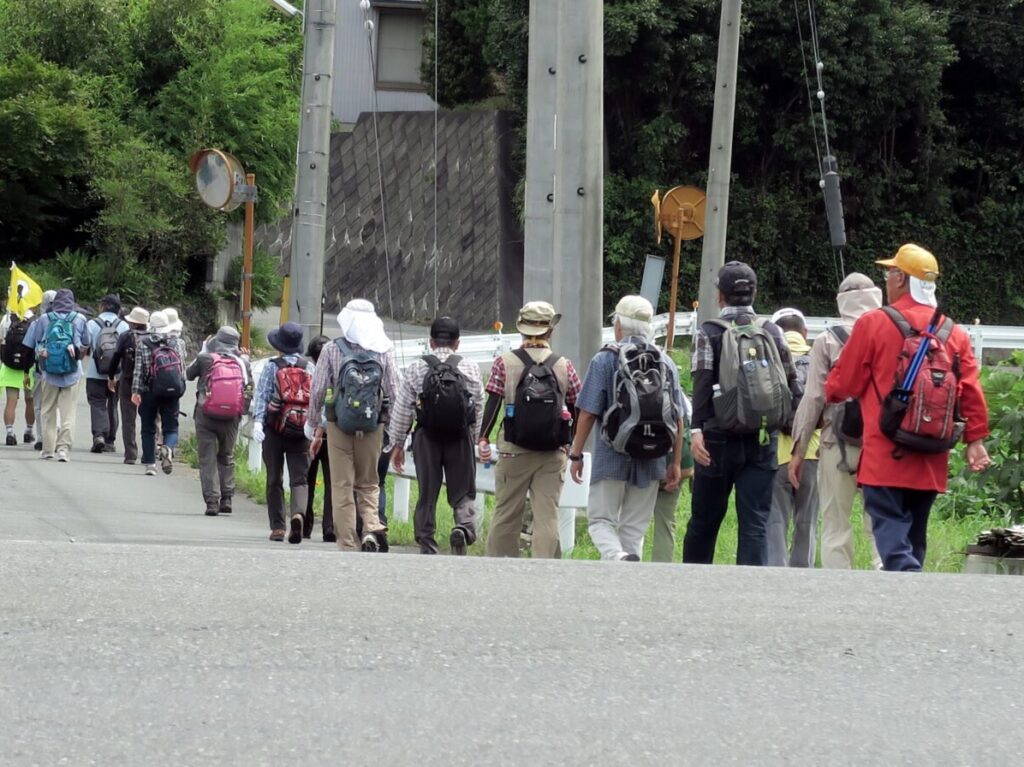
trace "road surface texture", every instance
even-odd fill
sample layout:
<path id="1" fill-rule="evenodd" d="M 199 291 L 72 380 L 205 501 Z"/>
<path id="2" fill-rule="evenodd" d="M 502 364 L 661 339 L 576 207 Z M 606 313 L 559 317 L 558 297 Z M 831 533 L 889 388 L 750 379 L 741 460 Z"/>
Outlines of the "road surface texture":
<path id="1" fill-rule="evenodd" d="M 270 544 L 263 509 L 240 501 L 232 518 L 204 518 L 197 481 L 187 469 L 149 479 L 114 456 L 88 454 L 82 437 L 69 465 L 41 460 L 21 446 L 0 452 L 0 765 L 568 765 L 997 765 L 1017 763 L 1024 684 L 1020 660 L 1024 633 L 1019 580 L 995 576 L 951 576 L 587 562 L 542 562 L 338 553 L 326 544 Z"/>

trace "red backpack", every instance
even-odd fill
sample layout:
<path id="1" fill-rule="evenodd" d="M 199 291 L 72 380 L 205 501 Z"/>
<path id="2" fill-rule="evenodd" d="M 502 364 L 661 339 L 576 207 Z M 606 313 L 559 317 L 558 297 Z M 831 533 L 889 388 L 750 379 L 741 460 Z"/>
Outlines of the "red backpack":
<path id="1" fill-rule="evenodd" d="M 945 316 L 932 333 L 917 331 L 898 310 L 888 305 L 882 309 L 900 331 L 904 339 L 898 360 L 893 389 L 881 402 L 880 425 L 881 432 L 898 446 L 893 455 L 898 458 L 905 452 L 935 454 L 949 451 L 961 440 L 965 426 L 959 414 L 960 359 L 958 354 L 950 355 L 946 345 L 954 328 L 954 322 Z M 923 342 L 929 345 L 917 375 L 907 390 L 902 388 L 909 368 Z"/>
<path id="2" fill-rule="evenodd" d="M 309 407 L 312 377 L 306 368 L 306 361 L 302 359 L 295 365 L 291 365 L 281 357 L 270 360 L 277 368 L 275 379 L 276 385 L 276 392 L 267 409 L 274 415 L 271 423 L 278 432 L 287 436 L 303 436 Z"/>
<path id="3" fill-rule="evenodd" d="M 206 396 L 202 404 L 202 411 L 207 417 L 223 420 L 230 420 L 241 417 L 245 411 L 244 383 L 245 378 L 241 362 L 235 357 L 215 353 L 211 354 L 212 364 L 205 381 Z"/>

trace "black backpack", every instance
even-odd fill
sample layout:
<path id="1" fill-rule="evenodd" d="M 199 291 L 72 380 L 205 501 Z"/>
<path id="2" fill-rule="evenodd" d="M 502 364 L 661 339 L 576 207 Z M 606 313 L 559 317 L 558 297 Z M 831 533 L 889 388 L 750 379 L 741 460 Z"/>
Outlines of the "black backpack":
<path id="1" fill-rule="evenodd" d="M 673 376 L 668 363 L 658 348 L 648 343 L 639 344 L 608 345 L 601 350 L 617 355 L 618 364 L 613 381 L 614 402 L 602 419 L 602 437 L 616 452 L 640 459 L 651 459 L 663 457 L 672 451 L 678 431 L 679 414 L 673 400 Z"/>
<path id="2" fill-rule="evenodd" d="M 12 312 L 10 318 L 11 323 L 4 339 L 2 361 L 5 366 L 14 370 L 23 371 L 29 371 L 35 362 L 35 351 L 23 345 L 23 341 L 31 324 L 30 320 L 20 318 Z"/>
<path id="3" fill-rule="evenodd" d="M 832 429 L 840 449 L 841 457 L 840 466 L 852 474 L 856 472 L 856 466 L 850 466 L 847 460 L 846 451 L 847 446 L 860 447 L 862 443 L 863 433 L 863 419 L 859 400 L 853 399 L 848 399 L 843 402 L 833 406 Z M 828 330 L 843 348 L 851 335 L 844 326 L 830 326 Z"/>
<path id="4" fill-rule="evenodd" d="M 425 355 L 423 359 L 428 367 L 416 405 L 416 418 L 418 426 L 425 429 L 433 436 L 450 439 L 465 435 L 469 426 L 476 419 L 472 398 L 468 391 L 465 377 L 457 367 L 462 357 L 452 354 L 443 362 L 433 355 Z"/>
<path id="5" fill-rule="evenodd" d="M 144 341 L 151 351 L 150 366 L 147 377 L 149 388 L 155 399 L 164 401 L 178 399 L 185 393 L 186 385 L 182 374 L 181 359 L 176 347 L 170 344 L 167 339 L 162 338 L 158 340 L 151 340 Z"/>
<path id="6" fill-rule="evenodd" d="M 542 362 L 536 362 L 523 348 L 511 352 L 524 364 L 524 371 L 515 390 L 511 413 L 507 407 L 504 422 L 504 436 L 507 441 L 524 449 L 540 451 L 553 451 L 568 445 L 571 440 L 571 419 L 564 405 L 564 394 L 553 369 L 561 357 L 551 354 Z"/>

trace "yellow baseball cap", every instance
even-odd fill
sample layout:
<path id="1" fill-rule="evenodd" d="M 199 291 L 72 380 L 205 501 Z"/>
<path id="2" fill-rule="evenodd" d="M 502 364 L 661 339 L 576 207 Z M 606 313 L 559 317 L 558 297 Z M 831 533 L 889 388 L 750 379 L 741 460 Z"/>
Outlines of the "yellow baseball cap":
<path id="1" fill-rule="evenodd" d="M 904 244 L 897 252 L 893 258 L 875 261 L 878 265 L 897 269 L 913 277 L 929 282 L 934 282 L 940 274 L 937 260 L 932 253 L 915 244 Z"/>

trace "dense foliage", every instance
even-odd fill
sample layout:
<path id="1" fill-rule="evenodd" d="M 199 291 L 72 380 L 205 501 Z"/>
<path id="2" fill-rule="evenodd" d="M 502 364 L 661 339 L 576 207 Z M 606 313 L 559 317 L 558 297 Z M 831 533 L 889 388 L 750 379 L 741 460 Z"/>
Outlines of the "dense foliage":
<path id="1" fill-rule="evenodd" d="M 0 0 L 0 249 L 6 258 L 22 262 L 50 288 L 55 280 L 66 280 L 86 302 L 113 288 L 135 301 L 179 301 L 203 282 L 206 262 L 223 241 L 225 216 L 208 211 L 196 198 L 186 160 L 197 149 L 215 145 L 235 154 L 257 178 L 261 194 L 260 217 L 275 221 L 292 193 L 302 35 L 299 23 L 276 14 L 268 4 L 252 0 Z"/>
<path id="2" fill-rule="evenodd" d="M 1024 205 L 1018 193 L 1024 171 L 1024 2 L 1017 0 L 818 0 L 816 4 L 833 152 L 840 161 L 849 245 L 842 257 L 846 268 L 877 274 L 871 262 L 911 240 L 934 249 L 944 272 L 941 291 L 956 316 L 993 323 L 1024 322 L 1024 273 L 1017 250 L 1024 234 Z M 647 200 L 653 190 L 681 183 L 702 185 L 706 178 L 720 7 L 720 0 L 605 0 L 605 13 L 607 157 L 605 247 L 607 299 L 638 286 L 644 252 L 656 252 Z M 794 5 L 770 0 L 746 0 L 743 21 L 728 255 L 752 261 L 762 277 L 762 307 L 792 302 L 813 313 L 832 313 L 840 263 L 829 247 Z M 522 125 L 525 112 L 528 0 L 455 0 L 441 4 L 440 97 L 446 106 L 502 94 Z M 698 247 L 687 247 L 680 303 L 695 299 Z M 805 38 L 809 31 L 807 3 L 797 4 Z M 493 72 L 480 77 L 481 55 Z"/>

